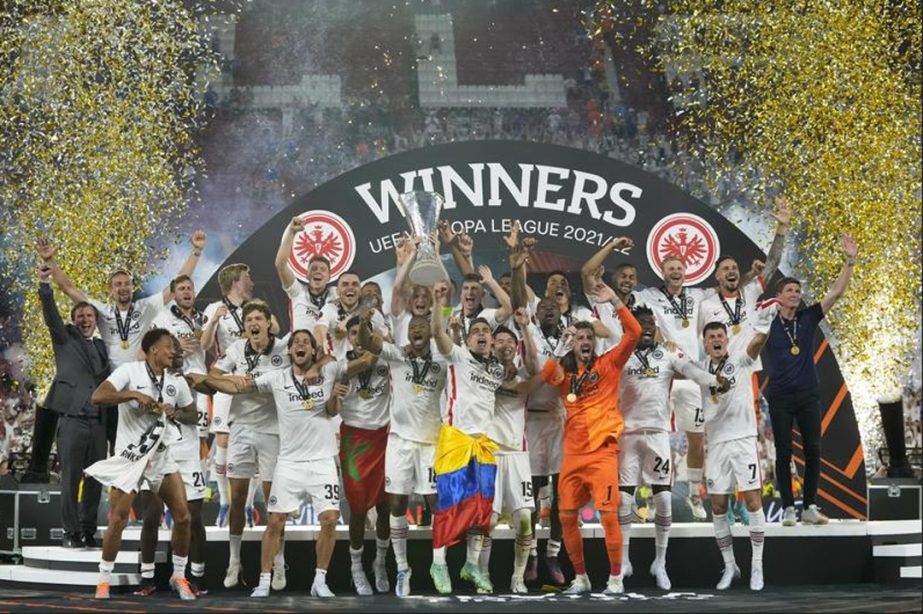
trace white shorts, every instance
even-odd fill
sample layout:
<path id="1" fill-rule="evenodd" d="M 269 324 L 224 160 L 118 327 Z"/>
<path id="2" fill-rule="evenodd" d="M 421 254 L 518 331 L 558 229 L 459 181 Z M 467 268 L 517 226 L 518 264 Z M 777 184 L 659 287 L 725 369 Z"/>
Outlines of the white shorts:
<path id="1" fill-rule="evenodd" d="M 117 454 L 95 464 L 88 468 L 86 473 L 92 476 L 104 486 L 109 486 L 127 493 L 138 493 L 144 490 L 152 490 L 158 493 L 165 475 L 179 472 L 178 466 L 169 451 L 169 446 L 164 449 L 153 453 L 146 460 L 130 461 Z"/>
<path id="2" fill-rule="evenodd" d="M 219 392 L 212 396 L 212 415 L 209 429 L 211 433 L 229 433 L 229 419 L 232 396 L 224 393 Z"/>
<path id="3" fill-rule="evenodd" d="M 672 486 L 673 480 L 673 469 L 671 455 L 670 434 L 666 432 L 646 431 L 641 431 L 630 433 L 623 433 L 619 441 L 619 486 L 636 486 L 645 485 Z"/>
<path id="4" fill-rule="evenodd" d="M 403 438 L 392 431 L 388 436 L 385 455 L 385 491 L 390 494 L 407 495 L 414 493 L 422 495 L 436 494 L 434 464 L 436 445 L 408 440 Z"/>
<path id="5" fill-rule="evenodd" d="M 496 451 L 495 455 L 497 466 L 493 504 L 493 512 L 499 515 L 505 512 L 511 514 L 517 510 L 526 508 L 534 509 L 534 502 L 532 488 L 532 474 L 529 461 L 529 455 L 527 451 L 518 452 Z"/>
<path id="6" fill-rule="evenodd" d="M 208 395 L 196 392 L 192 392 L 195 396 L 197 416 L 197 424 L 198 434 L 200 438 L 206 438 L 209 433 L 210 422 L 209 413 L 209 399 Z"/>
<path id="7" fill-rule="evenodd" d="M 227 476 L 231 479 L 247 479 L 252 478 L 259 474 L 266 481 L 270 480 L 273 476 L 279 452 L 279 435 L 254 432 L 250 426 L 234 424 L 230 431 L 228 449 Z"/>
<path id="8" fill-rule="evenodd" d="M 762 476 L 756 436 L 709 444 L 706 449 L 705 466 L 706 485 L 709 494 L 730 495 L 735 493 L 735 483 L 740 492 L 762 489 Z"/>
<path id="9" fill-rule="evenodd" d="M 701 399 L 701 389 L 695 382 L 687 380 L 674 380 L 670 397 L 676 431 L 699 433 L 704 433 L 704 414 Z"/>
<path id="10" fill-rule="evenodd" d="M 531 475 L 538 476 L 549 476 L 559 473 L 562 458 L 563 446 L 564 417 L 556 411 L 544 412 L 527 410 L 526 415 L 525 429 L 529 458 Z"/>
<path id="11" fill-rule="evenodd" d="M 267 512 L 289 514 L 300 510 L 303 503 L 311 501 L 316 515 L 331 510 L 339 511 L 340 481 L 335 458 L 332 457 L 310 461 L 290 461 L 279 459 L 273 475 L 271 489 L 267 507 Z"/>
<path id="12" fill-rule="evenodd" d="M 204 464 L 201 459 L 195 458 L 177 459 L 175 461 L 181 474 L 185 488 L 187 501 L 194 501 L 204 499 L 207 491 L 206 474 Z"/>

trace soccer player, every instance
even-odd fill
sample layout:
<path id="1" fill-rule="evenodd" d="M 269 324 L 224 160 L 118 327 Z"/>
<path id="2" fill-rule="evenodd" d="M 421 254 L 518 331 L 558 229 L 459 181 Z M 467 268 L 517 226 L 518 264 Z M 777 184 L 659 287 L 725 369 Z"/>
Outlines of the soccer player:
<path id="1" fill-rule="evenodd" d="M 519 357 L 519 339 L 513 331 L 503 326 L 494 329 L 494 352 L 504 368 L 504 382 L 496 391 L 495 412 L 487 432 L 488 437 L 500 446 L 495 452 L 497 471 L 489 533 L 484 538 L 479 564 L 482 574 L 489 579 L 488 566 L 492 542 L 491 535 L 501 514 L 507 514 L 511 519 L 510 525 L 515 530 L 514 565 L 510 588 L 511 593 L 524 594 L 528 592 L 523 578 L 533 538 L 532 516 L 535 505 L 533 497 L 530 462 L 525 431 L 527 389 L 528 383 L 537 371 L 537 359 L 534 341 L 528 332 L 529 318 L 525 308 L 519 308 L 514 315 L 515 322 L 522 332 L 522 347 L 521 364 L 516 364 Z"/>
<path id="2" fill-rule="evenodd" d="M 431 324 L 429 318 L 414 314 L 407 327 L 408 342 L 403 346 L 389 343 L 366 327 L 359 327 L 359 344 L 388 364 L 390 371 L 390 431 L 388 435 L 385 457 L 385 490 L 388 494 L 390 534 L 397 566 L 395 593 L 399 598 L 410 595 L 411 571 L 407 556 L 408 521 L 406 516 L 410 494 L 416 493 L 425 497 L 431 509 L 435 508 L 435 479 L 434 466 L 436 445 L 441 424 L 440 401 L 446 382 L 447 364 L 432 340 Z M 436 290 L 436 294 L 447 294 L 445 288 Z"/>
<path id="3" fill-rule="evenodd" d="M 331 354 L 336 360 L 342 360 L 350 348 L 347 337 L 346 323 L 359 312 L 360 304 L 361 278 L 355 271 L 350 270 L 342 273 L 337 282 L 337 298 L 333 301 L 326 304 L 321 311 L 321 316 L 313 330 L 314 336 L 322 345 L 322 352 Z M 371 318 L 373 329 L 384 336 L 390 338 L 389 332 L 383 315 L 378 309 L 374 309 Z"/>
<path id="4" fill-rule="evenodd" d="M 363 568 L 363 556 L 366 520 L 369 510 L 374 507 L 377 511 L 376 526 L 376 555 L 373 565 L 376 590 L 387 593 L 390 589 L 386 566 L 386 559 L 390 534 L 387 498 L 385 492 L 385 457 L 389 426 L 389 409 L 390 393 L 388 364 L 363 348 L 359 342 L 360 328 L 371 329 L 371 308 L 364 307 L 346 323 L 349 342 L 353 348 L 345 356 L 351 364 L 361 361 L 363 368 L 347 380 L 341 380 L 348 388 L 340 404 L 340 464 L 344 489 L 350 510 L 349 529 L 352 580 L 359 595 L 372 595 L 373 591 Z"/>
<path id="5" fill-rule="evenodd" d="M 449 374 L 447 378 L 443 423 L 455 429 L 467 438 L 484 441 L 495 410 L 495 393 L 503 381 L 504 367 L 491 353 L 493 340 L 491 323 L 479 316 L 469 322 L 466 333 L 466 347 L 456 346 L 443 324 L 442 307 L 447 306 L 445 293 L 434 296 L 432 332 L 438 351 L 448 364 Z M 461 579 L 472 582 L 479 591 L 492 592 L 493 588 L 488 578 L 484 576 L 479 567 L 479 558 L 483 543 L 483 534 L 489 523 L 489 515 L 483 524 L 464 527 L 455 527 L 454 534 L 463 528 L 468 530 L 467 558 L 460 574 Z M 434 548 L 434 557 L 430 572 L 437 591 L 443 594 L 450 593 L 452 589 L 445 557 L 445 545 Z M 444 529 L 438 525 L 446 520 L 437 512 L 444 511 L 440 501 L 434 521 L 434 534 Z M 436 451 L 437 466 L 440 455 L 446 452 L 441 449 L 442 433 Z M 437 497 L 441 500 L 442 494 L 438 492 L 439 477 L 437 473 Z M 489 447 L 492 442 L 488 440 L 484 443 Z"/>
<path id="6" fill-rule="evenodd" d="M 398 240 L 395 248 L 396 260 L 396 271 L 392 290 L 390 310 L 391 330 L 395 345 L 399 348 L 405 347 L 408 343 L 408 332 L 410 320 L 417 315 L 429 320 L 432 303 L 432 291 L 427 286 L 409 284 L 409 270 L 413 263 L 416 250 L 416 243 L 409 238 L 403 237 Z M 451 283 L 448 279 L 437 281 L 435 288 L 440 292 L 451 292 L 452 288 Z"/>
<path id="7" fill-rule="evenodd" d="M 758 592 L 764 585 L 762 558 L 765 530 L 765 516 L 761 501 L 762 488 L 761 469 L 758 449 L 756 417 L 753 408 L 750 382 L 754 362 L 766 341 L 770 324 L 778 308 L 778 301 L 772 300 L 758 306 L 751 321 L 751 339 L 743 352 L 729 353 L 729 342 L 725 325 L 719 322 L 705 324 L 703 333 L 704 345 L 707 356 L 700 364 L 718 377 L 720 386 L 700 386 L 705 404 L 705 432 L 708 443 L 706 463 L 706 481 L 712 505 L 713 524 L 716 540 L 724 561 L 724 570 L 716 588 L 724 591 L 740 573 L 733 553 L 733 541 L 727 516 L 729 497 L 735 493 L 735 488 L 742 493 L 749 516 L 749 529 L 752 552 L 750 588 Z"/>
<path id="8" fill-rule="evenodd" d="M 576 575 L 565 594 L 583 594 L 592 590 L 583 556 L 583 542 L 577 519 L 578 511 L 592 499 L 599 513 L 610 564 L 610 572 L 605 594 L 623 593 L 621 569 L 622 545 L 618 518 L 619 494 L 617 443 L 623 428 L 623 420 L 619 409 L 618 392 L 622 368 L 630 357 L 640 336 L 640 325 L 610 287 L 597 286 L 594 296 L 596 302 L 611 302 L 622 324 L 623 335 L 617 346 L 602 356 L 596 356 L 594 349 L 595 341 L 592 324 L 585 322 L 574 323 L 573 349 L 559 361 L 548 359 L 542 371 L 542 377 L 557 388 L 564 401 L 567 416 L 564 432 L 564 451 L 559 484 L 560 512 L 565 544 Z"/>
<path id="9" fill-rule="evenodd" d="M 238 585 L 240 570 L 240 551 L 245 520 L 246 496 L 249 482 L 257 473 L 261 476 L 264 495 L 269 500 L 273 474 L 279 451 L 279 425 L 273 395 L 264 390 L 233 397 L 230 408 L 229 456 L 227 470 L 231 488 L 231 497 L 229 517 L 229 562 L 224 584 L 227 589 Z M 277 338 L 270 333 L 272 315 L 267 304 L 258 300 L 251 300 L 244 304 L 242 311 L 242 323 L 247 336 L 234 342 L 208 373 L 211 377 L 225 374 L 246 375 L 256 378 L 263 374 L 286 369 L 289 365 L 289 355 L 286 340 Z M 286 586 L 284 555 L 284 546 L 281 546 L 274 563 L 273 589 L 282 590 Z"/>
<path id="10" fill-rule="evenodd" d="M 270 515 L 262 541 L 260 582 L 250 597 L 268 597 L 271 589 L 279 591 L 271 580 L 278 569 L 276 565 L 276 552 L 280 547 L 284 526 L 289 515 L 298 511 L 304 501 L 310 500 L 316 511 L 321 528 L 316 544 L 316 568 L 311 590 L 311 596 L 327 598 L 335 596 L 326 583 L 326 576 L 335 543 L 335 529 L 339 516 L 339 481 L 335 459 L 337 453 L 335 417 L 338 409 L 333 402 L 334 396 L 345 394 L 346 386 L 338 381 L 342 374 L 337 362 L 328 359 L 321 365 L 315 362 L 319 347 L 309 330 L 297 330 L 288 337 L 287 352 L 291 366 L 238 378 L 209 376 L 205 384 L 229 394 L 271 394 L 278 412 L 279 428 L 279 454 L 274 474 L 263 473 L 272 476 L 271 489 L 267 497 L 267 509 Z"/>
<path id="11" fill-rule="evenodd" d="M 140 344 L 146 359 L 126 363 L 117 368 L 93 393 L 92 402 L 98 405 L 118 405 L 121 416 L 118 427 L 115 455 L 90 466 L 85 473 L 111 489 L 109 502 L 110 518 L 104 537 L 99 579 L 95 595 L 96 599 L 108 599 L 110 595 L 110 579 L 120 547 L 122 533 L 128 521 L 133 500 L 145 480 L 163 501 L 173 516 L 172 556 L 173 570 L 170 584 L 183 600 L 195 600 L 195 595 L 185 576 L 190 539 L 190 518 L 182 476 L 171 453 L 176 441 L 185 435 L 176 422 L 195 425 L 197 417 L 193 398 L 185 379 L 170 372 L 175 356 L 174 339 L 168 330 L 154 329 L 146 332 Z"/>
<path id="12" fill-rule="evenodd" d="M 661 274 L 664 284 L 657 288 L 651 287 L 635 293 L 637 304 L 645 304 L 654 311 L 658 328 L 664 339 L 674 344 L 693 360 L 698 361 L 702 354 L 700 337 L 696 333 L 696 326 L 702 301 L 714 294 L 716 290 L 684 287 L 686 264 L 680 256 L 670 255 L 661 260 Z M 705 521 L 707 516 L 700 494 L 703 476 L 704 454 L 704 419 L 699 388 L 693 381 L 678 380 L 672 385 L 671 396 L 676 430 L 685 432 L 688 441 L 687 472 L 689 491 L 687 502 L 695 521 Z"/>
<path id="13" fill-rule="evenodd" d="M 282 287 L 291 300 L 291 330 L 313 330 L 321 316 L 321 311 L 325 304 L 334 298 L 328 286 L 330 281 L 330 262 L 322 256 L 314 255 L 308 261 L 308 284 L 303 284 L 297 279 L 291 270 L 288 262 L 295 236 L 305 229 L 304 221 L 296 216 L 290 221 L 279 247 L 274 262 Z"/>
<path id="14" fill-rule="evenodd" d="M 584 295 L 591 297 L 596 287 L 602 283 L 605 259 L 612 253 L 624 253 L 634 245 L 632 240 L 625 238 L 618 240 L 613 239 L 601 247 L 581 268 L 581 277 Z M 637 287 L 637 271 L 634 265 L 624 262 L 617 264 L 610 277 L 610 287 L 615 291 L 622 303 L 631 308 L 635 305 L 634 291 Z M 620 322 L 608 303 L 592 305 L 592 314 L 612 332 L 611 337 L 598 339 L 597 344 L 597 353 L 603 354 L 617 343 L 622 333 Z"/>
<path id="15" fill-rule="evenodd" d="M 656 511 L 655 518 L 655 559 L 649 570 L 661 590 L 669 590 L 672 586 L 666 570 L 666 553 L 672 521 L 671 487 L 673 480 L 670 439 L 671 426 L 670 389 L 675 377 L 683 376 L 701 385 L 718 385 L 715 377 L 696 365 L 680 350 L 671 350 L 656 342 L 656 323 L 653 311 L 640 304 L 631 311 L 641 328 L 641 335 L 633 353 L 623 368 L 619 392 L 619 401 L 624 421 L 624 430 L 619 443 L 619 476 L 620 488 L 619 521 L 623 539 L 622 556 L 622 575 L 625 579 L 633 574 L 629 556 L 632 510 L 636 487 L 647 484 L 652 486 Z"/>

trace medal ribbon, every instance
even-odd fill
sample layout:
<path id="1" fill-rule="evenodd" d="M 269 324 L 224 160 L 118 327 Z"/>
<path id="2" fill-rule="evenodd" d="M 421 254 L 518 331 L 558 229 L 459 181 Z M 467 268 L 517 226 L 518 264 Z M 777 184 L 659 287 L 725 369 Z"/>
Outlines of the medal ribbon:
<path id="1" fill-rule="evenodd" d="M 687 302 L 687 297 L 685 293 L 685 288 L 681 289 L 680 298 L 680 303 L 678 306 L 672 294 L 671 295 L 664 285 L 659 288 L 669 302 L 671 306 L 679 315 L 682 320 L 687 320 L 686 312 Z"/>
<path id="2" fill-rule="evenodd" d="M 412 383 L 421 386 L 432 364 L 431 354 L 427 354 L 427 357 L 422 366 L 422 368 L 419 367 L 416 357 L 411 355 L 409 358 L 410 363 L 413 370 Z"/>
<path id="3" fill-rule="evenodd" d="M 244 352 L 247 365 L 247 372 L 250 373 L 258 366 L 260 356 L 269 354 L 274 346 L 274 338 L 271 333 L 269 336 L 269 341 L 265 350 L 258 352 L 254 349 L 249 341 L 246 343 Z"/>
<path id="4" fill-rule="evenodd" d="M 357 374 L 358 381 L 360 390 L 370 390 L 369 384 L 374 370 L 374 365 L 368 369 Z M 351 350 L 347 352 L 347 360 L 354 360 L 358 358 L 358 354 Z"/>
<path id="5" fill-rule="evenodd" d="M 634 352 L 635 355 L 641 363 L 646 372 L 651 369 L 650 364 L 648 358 L 655 347 L 651 347 L 643 354 L 637 348 Z"/>
<path id="6" fill-rule="evenodd" d="M 740 293 L 738 292 L 735 303 L 735 308 L 733 312 L 731 311 L 730 307 L 721 294 L 719 292 L 719 298 L 723 307 L 730 319 L 732 325 L 738 325 L 741 320 L 741 311 L 743 303 Z"/>
<path id="7" fill-rule="evenodd" d="M 132 316 L 134 312 L 133 303 L 130 303 L 126 314 L 126 318 L 125 322 L 122 321 L 119 308 L 116 304 L 113 307 L 116 323 L 117 330 L 120 338 L 123 342 L 127 342 L 131 324 Z"/>
<path id="8" fill-rule="evenodd" d="M 786 321 L 779 312 L 778 316 L 783 330 L 789 339 L 793 347 L 797 347 L 797 316 L 791 321 L 792 327 L 792 332 L 790 333 L 788 328 L 786 325 Z"/>
<path id="9" fill-rule="evenodd" d="M 196 329 L 202 328 L 204 321 L 204 316 L 200 311 L 193 309 L 193 318 L 189 318 L 175 305 L 171 305 L 171 311 L 174 316 L 185 322 L 190 329 L 190 331 L 194 333 Z"/>
<path id="10" fill-rule="evenodd" d="M 294 369 L 292 367 L 291 374 L 293 383 L 302 401 L 310 400 L 310 396 L 309 385 L 305 383 L 304 385 L 300 382 L 299 382 L 294 373 Z"/>
<path id="11" fill-rule="evenodd" d="M 238 314 L 237 315 L 238 306 L 234 305 L 227 297 L 223 297 L 222 300 L 227 307 L 229 312 L 232 316 L 235 322 L 238 329 L 238 333 L 242 335 L 244 332 L 244 325 Z"/>
<path id="12" fill-rule="evenodd" d="M 326 304 L 329 292 L 329 290 L 325 290 L 320 296 L 316 296 L 308 290 L 307 294 L 309 299 L 314 306 L 319 309 L 323 307 Z"/>
<path id="13" fill-rule="evenodd" d="M 157 402 L 162 404 L 163 400 L 162 390 L 165 378 L 166 370 L 163 371 L 159 380 L 154 373 L 149 364 L 145 360 L 145 366 L 149 377 L 154 388 L 158 394 Z"/>
<path id="14" fill-rule="evenodd" d="M 728 355 L 725 355 L 713 371 L 712 366 L 711 360 L 708 361 L 708 370 L 710 374 L 715 375 L 720 373 L 728 359 Z M 714 386 L 710 386 L 710 392 L 714 398 L 718 396 L 719 392 L 718 388 Z M 716 400 L 717 403 L 717 397 Z"/>
<path id="15" fill-rule="evenodd" d="M 571 379 L 571 393 L 578 397 L 581 387 L 591 372 L 593 366 L 589 364 L 582 374 L 578 379 L 576 366 Z"/>

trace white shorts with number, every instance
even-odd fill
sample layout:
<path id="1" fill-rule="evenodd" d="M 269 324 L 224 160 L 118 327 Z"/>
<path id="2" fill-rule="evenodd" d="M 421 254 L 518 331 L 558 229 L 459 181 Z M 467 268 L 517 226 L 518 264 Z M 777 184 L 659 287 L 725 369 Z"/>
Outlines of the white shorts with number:
<path id="1" fill-rule="evenodd" d="M 704 432 L 704 416 L 700 389 L 697 383 L 687 380 L 674 380 L 671 391 L 670 399 L 672 407 L 676 431 L 700 433 Z"/>
<path id="2" fill-rule="evenodd" d="M 203 462 L 198 458 L 190 458 L 186 459 L 175 459 L 184 483 L 187 501 L 194 501 L 204 499 L 206 494 L 207 488 L 205 468 Z"/>
<path id="3" fill-rule="evenodd" d="M 385 491 L 390 494 L 407 495 L 414 493 L 422 495 L 436 494 L 434 464 L 436 445 L 408 440 L 392 432 L 388 437 L 385 456 Z"/>
<path id="4" fill-rule="evenodd" d="M 709 494 L 730 495 L 735 493 L 735 483 L 740 492 L 762 489 L 762 476 L 756 436 L 709 444 L 706 449 L 705 470 L 706 485 Z"/>
<path id="5" fill-rule="evenodd" d="M 209 429 L 211 433 L 228 433 L 230 428 L 229 421 L 230 409 L 232 396 L 227 394 L 218 392 L 212 398 L 212 415 Z"/>
<path id="6" fill-rule="evenodd" d="M 230 430 L 228 449 L 227 476 L 231 479 L 247 479 L 252 478 L 259 474 L 265 482 L 273 477 L 279 451 L 279 436 L 274 434 L 261 433 L 253 431 L 252 427 L 233 424 Z"/>
<path id="7" fill-rule="evenodd" d="M 94 472 L 93 477 L 99 481 L 103 486 L 110 486 L 127 493 L 134 492 L 151 491 L 158 493 L 164 477 L 169 474 L 179 472 L 179 465 L 172 455 L 168 446 L 164 449 L 156 452 L 146 461 L 140 474 L 136 470 L 141 462 L 130 463 L 125 459 L 117 455 L 106 459 L 111 465 L 112 470 L 110 476 L 103 475 Z"/>
<path id="8" fill-rule="evenodd" d="M 532 487 L 532 473 L 529 460 L 529 453 L 525 451 L 519 452 L 495 451 L 497 466 L 493 504 L 493 512 L 497 514 L 507 513 L 511 514 L 517 510 L 526 508 L 534 509 L 534 501 Z"/>
<path id="9" fill-rule="evenodd" d="M 670 436 L 668 432 L 644 431 L 624 433 L 619 440 L 619 486 L 636 486 L 645 485 L 672 486 L 673 478 L 671 455 Z"/>
<path id="10" fill-rule="evenodd" d="M 299 511 L 303 502 L 310 500 L 317 515 L 330 510 L 339 511 L 340 481 L 335 458 L 332 457 L 309 461 L 289 461 L 279 458 L 273 477 L 267 511 L 271 513 L 283 513 L 288 514 Z"/>
<path id="11" fill-rule="evenodd" d="M 197 416 L 197 424 L 198 434 L 200 438 L 206 438 L 209 433 L 210 422 L 209 415 L 209 399 L 208 395 L 196 392 L 194 392 Z"/>
<path id="12" fill-rule="evenodd" d="M 549 476 L 559 473 L 562 458 L 563 444 L 564 417 L 556 412 L 543 412 L 527 409 L 525 429 L 530 465 L 531 474 L 537 476 Z"/>

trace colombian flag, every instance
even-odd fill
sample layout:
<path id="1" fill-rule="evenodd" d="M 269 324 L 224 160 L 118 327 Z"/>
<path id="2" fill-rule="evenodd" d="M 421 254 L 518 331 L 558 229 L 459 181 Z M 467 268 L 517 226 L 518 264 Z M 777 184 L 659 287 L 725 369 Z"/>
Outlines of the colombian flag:
<path id="1" fill-rule="evenodd" d="M 476 439 L 449 425 L 443 424 L 440 430 L 434 466 L 436 477 L 437 503 L 433 523 L 433 547 L 451 546 L 464 538 L 469 527 L 489 527 L 492 508 L 497 467 L 493 451 L 499 446 L 482 434 Z"/>

